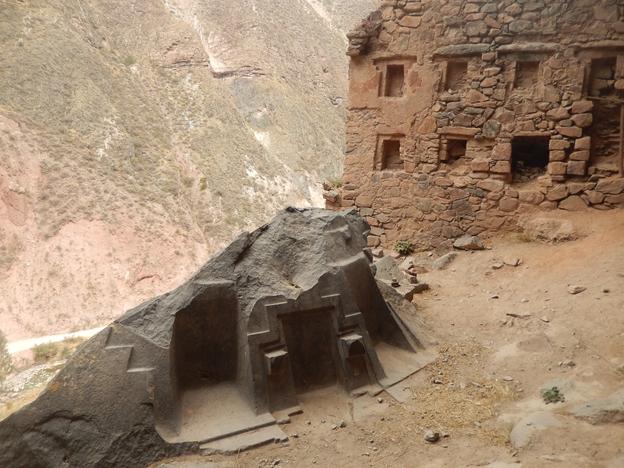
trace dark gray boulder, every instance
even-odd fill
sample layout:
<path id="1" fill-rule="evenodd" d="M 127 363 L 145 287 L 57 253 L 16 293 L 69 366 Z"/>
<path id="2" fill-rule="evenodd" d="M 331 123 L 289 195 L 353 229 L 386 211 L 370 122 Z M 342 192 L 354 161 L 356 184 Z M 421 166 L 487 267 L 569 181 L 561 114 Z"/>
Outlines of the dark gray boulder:
<path id="1" fill-rule="evenodd" d="M 396 294 L 386 303 L 372 273 L 366 239 L 369 227 L 354 210 L 339 213 L 316 209 L 304 210 L 289 208 L 280 213 L 272 222 L 251 233 L 244 233 L 183 285 L 132 310 L 81 346 L 37 400 L 0 423 L 0 467 L 141 467 L 162 458 L 191 452 L 247 431 L 276 425 L 273 411 L 296 412 L 299 393 L 312 387 L 339 384 L 351 392 L 391 385 L 422 367 L 426 337 L 414 333 L 408 326 L 415 308 Z M 401 355 L 400 361 L 392 357 L 395 351 Z"/>

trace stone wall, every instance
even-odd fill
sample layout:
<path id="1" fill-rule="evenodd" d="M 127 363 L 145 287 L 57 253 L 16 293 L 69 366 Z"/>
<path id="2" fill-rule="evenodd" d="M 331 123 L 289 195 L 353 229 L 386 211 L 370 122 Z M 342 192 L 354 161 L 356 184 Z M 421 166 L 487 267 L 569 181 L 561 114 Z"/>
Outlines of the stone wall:
<path id="1" fill-rule="evenodd" d="M 516 228 L 519 216 L 530 211 L 558 209 L 608 209 L 624 205 L 624 180 L 620 145 L 624 78 L 624 2 L 573 0 L 438 0 L 422 1 L 384 0 L 380 9 L 368 17 L 350 36 L 350 94 L 345 169 L 341 191 L 327 195 L 334 206 L 357 206 L 372 226 L 370 245 L 391 245 L 398 239 L 409 239 L 422 248 L 444 246 L 465 233 L 478 234 Z"/>

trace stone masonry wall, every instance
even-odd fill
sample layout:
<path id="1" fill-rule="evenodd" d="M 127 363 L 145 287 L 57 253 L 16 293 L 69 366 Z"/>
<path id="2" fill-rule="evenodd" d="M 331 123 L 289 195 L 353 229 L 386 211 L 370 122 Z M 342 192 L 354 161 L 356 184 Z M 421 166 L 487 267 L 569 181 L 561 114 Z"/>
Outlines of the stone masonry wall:
<path id="1" fill-rule="evenodd" d="M 350 94 L 345 169 L 341 191 L 327 197 L 334 206 L 357 206 L 372 226 L 370 246 L 391 245 L 398 239 L 409 239 L 421 248 L 448 246 L 457 236 L 515 229 L 521 214 L 541 210 L 610 209 L 624 205 L 624 171 L 620 146 L 624 81 L 624 0 L 436 0 L 424 1 L 384 0 L 380 9 L 369 16 L 350 36 Z M 593 115 L 610 115 L 608 122 Z"/>

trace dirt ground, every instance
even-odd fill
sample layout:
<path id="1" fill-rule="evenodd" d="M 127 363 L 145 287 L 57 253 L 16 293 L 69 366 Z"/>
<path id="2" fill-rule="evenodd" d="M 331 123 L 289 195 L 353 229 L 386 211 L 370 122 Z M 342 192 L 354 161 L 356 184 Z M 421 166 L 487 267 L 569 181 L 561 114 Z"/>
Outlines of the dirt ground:
<path id="1" fill-rule="evenodd" d="M 365 396 L 353 401 L 331 391 L 302 401 L 304 412 L 282 427 L 289 441 L 227 456 L 215 455 L 188 457 L 155 464 L 163 468 L 284 466 L 413 467 L 433 468 L 444 467 L 624 467 L 624 422 L 593 424 L 572 415 L 573 408 L 592 400 L 605 398 L 624 387 L 624 211 L 558 215 L 572 221 L 580 239 L 555 245 L 527 241 L 522 235 L 510 235 L 488 242 L 488 251 L 463 252 L 446 270 L 424 273 L 421 278 L 432 286 L 431 290 L 416 297 L 417 312 L 433 330 L 441 349 L 437 361 L 401 384 L 410 397 L 402 404 L 384 392 L 377 397 Z M 545 404 L 540 390 L 557 386 L 566 398 L 564 402 Z M 434 445 L 423 440 L 426 430 L 440 431 L 442 439 Z M 570 284 L 587 288 L 577 295 L 567 291 Z M 520 266 L 505 265 L 496 270 L 505 260 L 513 265 L 515 258 L 522 260 Z M 509 441 L 513 429 L 515 445 Z"/>
<path id="2" fill-rule="evenodd" d="M 437 340 L 439 355 L 436 361 L 398 386 L 405 402 L 399 402 L 387 393 L 351 399 L 333 388 L 302 396 L 303 413 L 281 426 L 289 440 L 231 455 L 206 454 L 155 463 L 156 468 L 262 467 L 271 466 L 421 467 L 426 468 L 487 466 L 492 468 L 573 467 L 624 468 L 624 402 L 616 412 L 607 413 L 597 425 L 573 415 L 574 409 L 590 401 L 605 398 L 624 388 L 624 211 L 573 214 L 563 212 L 556 215 L 571 220 L 580 239 L 554 245 L 530 241 L 524 235 L 509 235 L 489 241 L 487 251 L 462 252 L 446 270 L 431 271 L 420 276 L 432 289 L 415 297 L 416 315 L 425 322 Z M 545 404 L 540 390 L 555 386 L 564 394 L 565 402 Z M 437 443 L 425 442 L 424 435 L 429 429 L 442 435 Z M 568 286 L 580 286 L 586 289 L 578 294 L 571 294 Z M 423 264 L 436 258 L 424 256 Z"/>

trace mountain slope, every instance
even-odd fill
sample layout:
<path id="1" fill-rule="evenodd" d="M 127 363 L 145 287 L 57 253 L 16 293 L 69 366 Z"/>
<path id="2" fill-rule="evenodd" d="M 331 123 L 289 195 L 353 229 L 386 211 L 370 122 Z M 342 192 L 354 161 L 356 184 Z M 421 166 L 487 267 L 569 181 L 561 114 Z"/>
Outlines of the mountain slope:
<path id="1" fill-rule="evenodd" d="M 345 30 L 375 6 L 375 0 L 147 0 L 143 1 L 97 0 L 86 3 L 67 0 L 20 2 L 4 0 L 0 9 L 0 190 L 0 289 L 0 324 L 11 339 L 88 326 L 111 319 L 128 307 L 182 280 L 219 247 L 243 229 L 262 223 L 283 205 L 321 204 L 320 182 L 341 170 L 344 127 L 342 103 L 346 87 Z"/>

